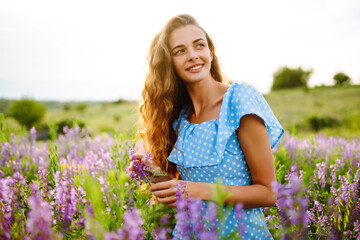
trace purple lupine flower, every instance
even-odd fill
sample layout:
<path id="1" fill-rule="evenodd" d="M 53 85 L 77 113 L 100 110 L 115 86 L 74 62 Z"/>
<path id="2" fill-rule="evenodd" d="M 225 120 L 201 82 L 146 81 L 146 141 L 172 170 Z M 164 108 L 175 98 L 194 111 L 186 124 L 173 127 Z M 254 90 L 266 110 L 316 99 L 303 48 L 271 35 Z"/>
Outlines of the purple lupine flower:
<path id="1" fill-rule="evenodd" d="M 206 215 L 203 218 L 204 226 L 202 227 L 205 229 L 196 235 L 199 237 L 199 240 L 215 240 L 218 238 L 217 231 L 217 216 L 218 208 L 217 204 L 213 202 L 209 202 L 208 204 L 207 211 Z"/>
<path id="2" fill-rule="evenodd" d="M 26 185 L 27 181 L 26 183 L 26 178 L 19 172 L 14 172 L 13 175 L 14 181 L 15 179 L 17 183 L 21 185 Z"/>
<path id="3" fill-rule="evenodd" d="M 289 155 L 291 160 L 293 160 L 297 159 L 299 154 L 297 149 L 296 147 L 300 145 L 300 143 L 298 139 L 293 136 L 290 136 L 287 131 L 284 137 L 284 146 L 286 149 L 287 154 Z"/>
<path id="4" fill-rule="evenodd" d="M 189 206 L 190 217 L 190 221 L 194 229 L 195 233 L 199 233 L 202 232 L 203 228 L 202 217 L 202 201 L 199 199 L 195 199 L 197 200 L 192 201 L 190 205 Z"/>
<path id="5" fill-rule="evenodd" d="M 161 217 L 160 226 L 154 228 L 152 232 L 152 236 L 153 236 L 155 240 L 166 240 L 170 238 L 172 232 L 172 228 L 170 226 L 171 222 L 170 219 L 170 215 L 166 214 Z"/>
<path id="6" fill-rule="evenodd" d="M 177 199 L 175 203 L 176 208 L 177 212 L 175 216 L 177 221 L 176 230 L 176 235 L 181 239 L 191 239 L 195 238 L 201 240 L 205 239 L 210 240 L 217 239 L 217 205 L 212 202 L 208 203 L 207 214 L 203 215 L 204 211 L 202 200 L 198 199 L 191 201 L 186 190 L 187 181 L 181 181 L 174 187 L 178 190 L 175 195 Z"/>
<path id="7" fill-rule="evenodd" d="M 324 188 L 327 182 L 326 175 L 327 177 L 327 164 L 326 166 L 325 162 L 320 162 L 322 163 L 317 163 L 316 166 L 318 169 L 315 173 L 316 179 L 317 179 L 319 183 L 319 187 Z"/>
<path id="8" fill-rule="evenodd" d="M 0 216 L 0 226 L 2 230 L 0 237 L 7 240 L 7 239 L 11 239 L 10 232 L 10 227 L 12 223 L 14 206 L 15 198 L 15 191 L 14 186 L 16 182 L 14 179 L 9 176 L 5 178 L 0 178 L 0 199 L 2 199 L 2 204 L 0 204 L 0 212 L 2 213 Z"/>
<path id="9" fill-rule="evenodd" d="M 172 229 L 170 228 L 163 228 L 159 227 L 161 228 L 155 228 L 152 232 L 152 234 L 155 240 L 168 240 L 169 238 L 170 233 L 171 235 Z"/>
<path id="10" fill-rule="evenodd" d="M 116 240 L 121 239 L 119 234 L 115 232 L 106 232 L 104 235 L 104 240 Z"/>
<path id="11" fill-rule="evenodd" d="M 80 197 L 78 192 L 75 188 L 73 182 L 73 177 L 74 171 L 69 168 L 66 168 L 61 171 L 57 171 L 55 174 L 55 190 L 54 194 L 56 207 L 55 210 L 58 221 L 59 220 L 64 224 L 63 228 L 68 229 L 75 214 L 81 212 L 78 208 L 79 200 Z"/>
<path id="12" fill-rule="evenodd" d="M 30 210 L 28 214 L 26 225 L 27 232 L 35 239 L 53 239 L 53 231 L 51 227 L 52 216 L 51 212 L 51 208 L 48 202 L 41 199 L 38 192 L 38 187 L 35 183 L 29 186 L 33 192 L 28 201 L 29 206 Z"/>
<path id="13" fill-rule="evenodd" d="M 138 162 L 134 161 L 133 163 L 134 169 L 135 171 L 130 174 L 130 179 L 134 179 L 140 182 L 143 181 L 149 182 L 148 181 L 149 176 L 150 178 L 150 172 L 149 174 L 148 169 L 146 165 L 142 162 Z"/>
<path id="14" fill-rule="evenodd" d="M 335 163 L 336 164 L 330 165 L 331 173 L 331 177 L 333 180 L 334 182 L 337 178 L 337 173 L 340 169 L 341 168 L 342 168 L 344 163 L 341 163 L 343 162 L 339 159 L 337 159 L 336 158 Z"/>
<path id="15" fill-rule="evenodd" d="M 354 140 L 352 143 L 346 143 L 344 149 L 343 147 L 344 151 L 342 153 L 342 158 L 343 160 L 350 159 L 350 160 L 354 159 L 355 154 L 354 150 L 356 149 L 356 144 Z"/>
<path id="16" fill-rule="evenodd" d="M 175 216 L 177 220 L 177 223 L 176 228 L 178 236 L 182 239 L 190 239 L 192 235 L 191 227 L 190 222 L 190 217 L 188 209 L 189 209 L 190 200 L 189 199 L 186 190 L 186 181 L 181 181 L 174 187 L 177 189 L 176 196 L 177 200 L 175 203 L 175 207 L 176 205 L 177 212 Z"/>
<path id="17" fill-rule="evenodd" d="M 1 153 L 2 157 L 1 164 L 3 166 L 5 165 L 9 158 L 10 153 L 10 149 L 11 147 L 9 143 L 5 142 L 6 143 L 0 143 L 1 149 Z"/>
<path id="18" fill-rule="evenodd" d="M 145 155 L 145 160 L 149 163 L 153 163 L 152 158 L 152 154 L 147 152 L 146 150 Z"/>
<path id="19" fill-rule="evenodd" d="M 144 223 L 144 221 L 141 216 L 140 211 L 139 209 L 135 208 L 130 208 L 130 209 L 126 211 L 124 215 L 123 226 L 121 229 L 118 229 L 118 233 L 121 239 L 138 240 L 143 240 L 145 236 L 145 232 L 142 226 Z"/>
<path id="20" fill-rule="evenodd" d="M 124 239 L 128 239 L 130 240 L 130 238 L 126 238 L 126 235 L 125 237 L 117 232 L 112 231 L 110 232 L 106 232 L 104 235 L 104 240 L 113 240 Z"/>
<path id="21" fill-rule="evenodd" d="M 245 216 L 245 213 L 243 208 L 243 204 L 241 203 L 237 203 L 235 206 L 234 211 L 235 209 L 235 215 L 239 222 L 239 226 L 238 227 L 241 238 L 243 238 L 244 235 L 245 237 L 246 232 L 244 231 L 246 231 L 245 227 L 246 227 L 243 221 L 242 221 Z"/>
<path id="22" fill-rule="evenodd" d="M 360 221 L 358 220 L 356 220 L 354 224 L 354 230 L 353 228 L 354 234 L 354 238 L 359 239 L 360 239 Z"/>
<path id="23" fill-rule="evenodd" d="M 301 195 L 304 195 L 304 190 L 301 183 L 296 175 L 295 171 L 288 175 L 288 183 L 286 186 L 282 186 L 280 183 L 274 182 L 273 185 L 273 189 L 277 194 L 278 199 L 276 205 L 279 211 L 281 218 L 284 230 L 284 238 L 288 238 L 290 235 L 290 231 L 292 232 L 292 236 L 299 239 L 307 237 L 308 231 L 307 227 L 309 218 L 307 208 L 307 200 Z M 294 226 L 296 226 L 296 231 L 289 229 Z M 292 169 L 295 170 L 295 168 Z"/>
<path id="24" fill-rule="evenodd" d="M 31 144 L 34 145 L 36 141 L 36 131 L 35 127 L 32 127 L 30 130 L 29 139 Z"/>
<path id="25" fill-rule="evenodd" d="M 152 162 L 152 157 L 151 153 L 145 152 L 145 157 L 144 161 L 133 161 L 133 163 L 134 171 L 130 173 L 130 179 L 132 180 L 134 179 L 140 182 L 145 181 L 145 182 L 149 182 L 151 179 L 150 180 L 151 175 L 148 168 L 144 162 L 145 162 L 153 163 Z M 129 153 L 129 154 L 132 159 L 136 160 L 136 156 L 134 150 L 135 149 L 130 148 Z"/>
<path id="26" fill-rule="evenodd" d="M 47 169 L 39 169 L 38 172 L 40 183 L 40 187 L 39 185 L 40 191 L 39 189 L 40 195 L 43 199 L 48 199 L 48 201 L 51 197 L 51 189 L 50 184 L 47 177 L 49 173 Z"/>

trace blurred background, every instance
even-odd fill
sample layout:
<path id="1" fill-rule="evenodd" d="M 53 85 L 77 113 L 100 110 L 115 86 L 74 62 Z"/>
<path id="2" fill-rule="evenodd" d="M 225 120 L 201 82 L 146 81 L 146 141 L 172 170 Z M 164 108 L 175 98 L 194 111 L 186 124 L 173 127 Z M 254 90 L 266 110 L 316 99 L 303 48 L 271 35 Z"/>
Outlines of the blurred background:
<path id="1" fill-rule="evenodd" d="M 136 128 L 137 110 L 146 71 L 145 59 L 150 42 L 166 21 L 176 14 L 187 13 L 194 16 L 214 40 L 226 79 L 230 82 L 246 82 L 262 92 L 282 124 L 291 134 L 306 135 L 320 131 L 328 135 L 340 135 L 346 137 L 360 136 L 360 2 L 356 0 L 335 1 L 331 0 L 296 0 L 214 1 L 210 0 L 188 1 L 148 1 L 144 0 L 126 1 L 50 1 L 2 0 L 0 4 L 0 112 L 15 133 L 34 126 L 40 131 L 44 130 L 44 140 L 50 123 L 60 127 L 76 123 L 89 128 L 94 134 Z"/>

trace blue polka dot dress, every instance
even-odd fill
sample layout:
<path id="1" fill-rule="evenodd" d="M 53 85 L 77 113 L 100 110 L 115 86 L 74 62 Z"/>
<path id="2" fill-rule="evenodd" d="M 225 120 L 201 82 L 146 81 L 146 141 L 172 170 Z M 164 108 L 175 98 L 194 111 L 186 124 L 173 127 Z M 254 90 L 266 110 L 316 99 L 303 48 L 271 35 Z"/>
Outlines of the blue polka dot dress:
<path id="1" fill-rule="evenodd" d="M 223 97 L 219 118 L 196 124 L 191 123 L 187 120 L 189 109 L 183 109 L 180 114 L 179 119 L 174 122 L 174 129 L 178 132 L 178 137 L 175 146 L 167 159 L 176 164 L 179 172 L 182 179 L 187 181 L 215 183 L 220 179 L 224 185 L 241 186 L 252 184 L 251 175 L 235 132 L 239 125 L 241 117 L 248 114 L 254 114 L 260 117 L 265 123 L 272 148 L 277 144 L 284 131 L 265 100 L 261 94 L 249 85 L 234 83 L 230 87 L 226 92 Z M 224 225 L 218 225 L 218 232 L 221 237 L 226 236 L 233 231 L 239 231 L 239 225 L 241 225 L 241 239 L 272 239 L 272 238 L 267 228 L 263 214 L 260 208 L 244 209 L 244 217 L 240 220 L 235 217 L 234 209 L 230 206 L 226 206 L 224 212 L 228 211 Z M 208 202 L 203 201 L 203 205 L 206 209 Z M 176 227 L 174 233 L 176 238 Z"/>

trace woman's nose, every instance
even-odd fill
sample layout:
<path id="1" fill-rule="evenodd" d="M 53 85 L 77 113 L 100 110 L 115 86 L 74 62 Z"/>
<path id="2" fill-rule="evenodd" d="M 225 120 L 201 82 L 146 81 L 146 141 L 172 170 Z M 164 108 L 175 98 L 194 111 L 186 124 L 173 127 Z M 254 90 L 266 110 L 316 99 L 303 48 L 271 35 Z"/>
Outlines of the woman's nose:
<path id="1" fill-rule="evenodd" d="M 188 59 L 189 61 L 198 59 L 199 57 L 196 51 L 191 49 L 192 50 L 188 50 Z"/>

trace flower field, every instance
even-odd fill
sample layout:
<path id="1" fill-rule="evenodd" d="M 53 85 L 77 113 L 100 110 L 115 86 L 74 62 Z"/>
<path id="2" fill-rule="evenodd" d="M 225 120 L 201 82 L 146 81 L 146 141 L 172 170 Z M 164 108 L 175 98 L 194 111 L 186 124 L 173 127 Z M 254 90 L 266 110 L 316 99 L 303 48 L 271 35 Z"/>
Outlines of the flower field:
<path id="1" fill-rule="evenodd" d="M 204 217 L 199 211 L 202 202 L 179 198 L 176 209 L 169 208 L 156 202 L 149 190 L 149 185 L 131 177 L 125 170 L 129 163 L 129 150 L 136 147 L 136 139 L 134 134 L 124 134 L 100 136 L 89 136 L 86 130 L 76 127 L 64 130 L 66 134 L 57 136 L 53 133 L 49 142 L 36 142 L 36 129 L 31 130 L 27 138 L 15 136 L 0 123 L 0 239 L 170 239 L 176 221 L 180 222 L 179 227 L 183 230 L 185 239 L 217 239 L 215 223 L 217 216 L 221 211 L 222 201 L 225 195 L 219 189 L 216 203 L 210 205 L 212 210 Z M 269 229 L 275 239 L 360 239 L 360 193 L 359 189 L 360 167 L 360 138 L 349 140 L 337 137 L 326 137 L 319 134 L 311 138 L 300 139 L 286 133 L 274 151 L 277 180 L 273 186 L 278 195 L 278 200 L 275 206 L 263 209 Z M 240 239 L 242 230 L 240 225 L 239 233 L 234 235 L 230 239 Z M 235 207 L 241 220 L 241 203 Z M 186 186 L 179 186 L 179 194 Z"/>

